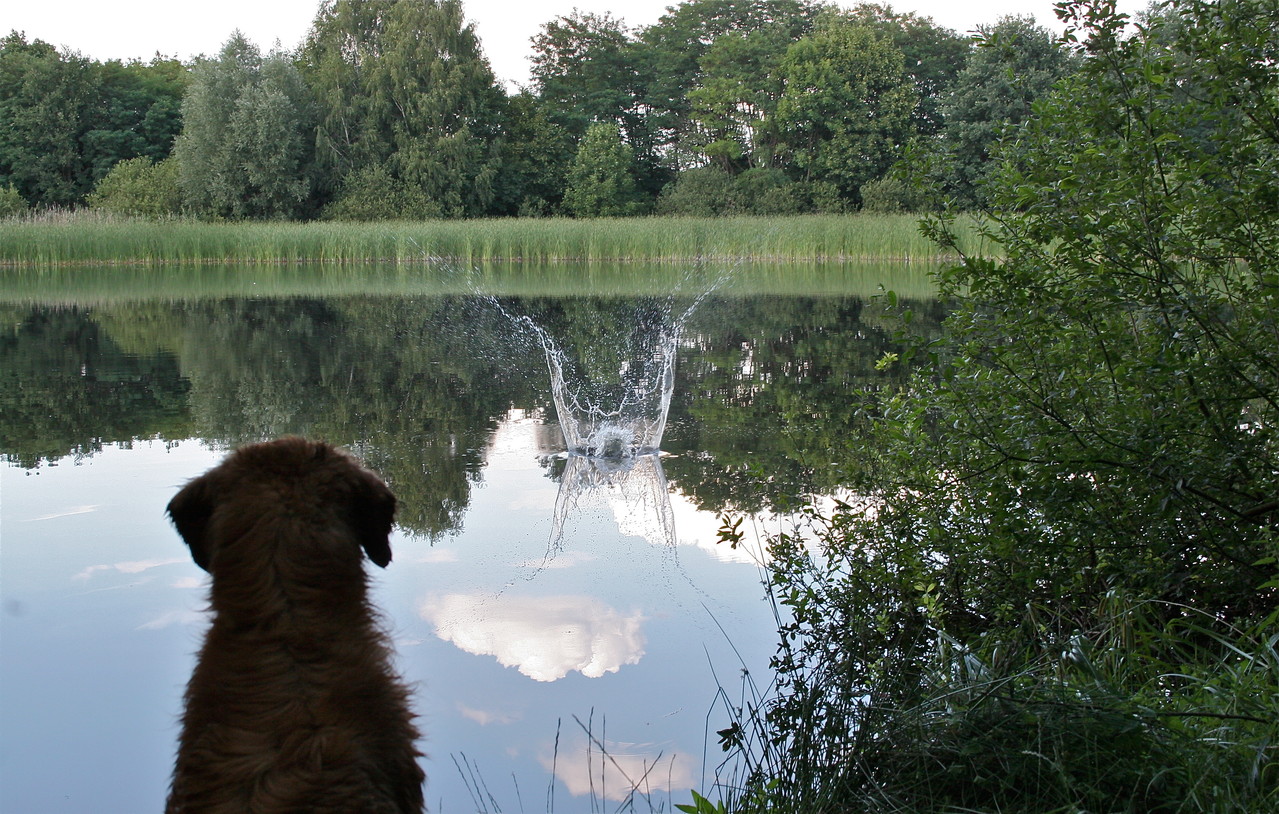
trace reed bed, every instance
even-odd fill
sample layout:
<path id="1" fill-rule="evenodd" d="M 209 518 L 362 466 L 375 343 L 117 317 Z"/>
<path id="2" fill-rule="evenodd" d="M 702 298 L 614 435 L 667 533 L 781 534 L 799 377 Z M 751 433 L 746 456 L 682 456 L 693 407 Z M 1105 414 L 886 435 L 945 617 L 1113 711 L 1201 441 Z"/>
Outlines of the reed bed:
<path id="1" fill-rule="evenodd" d="M 389 262 L 409 265 L 442 258 L 469 264 L 497 261 L 548 262 L 574 261 L 685 262 L 695 258 L 788 261 L 924 261 L 941 259 L 938 247 L 920 233 L 916 217 L 908 215 L 819 215 L 786 217 L 571 219 L 499 219 L 410 222 L 208 222 L 185 219 L 163 221 L 118 217 L 89 210 L 18 217 L 0 222 L 0 264 L 11 266 L 50 266 L 87 263 L 342 263 Z M 972 223 L 959 225 L 968 249 L 983 249 Z"/>

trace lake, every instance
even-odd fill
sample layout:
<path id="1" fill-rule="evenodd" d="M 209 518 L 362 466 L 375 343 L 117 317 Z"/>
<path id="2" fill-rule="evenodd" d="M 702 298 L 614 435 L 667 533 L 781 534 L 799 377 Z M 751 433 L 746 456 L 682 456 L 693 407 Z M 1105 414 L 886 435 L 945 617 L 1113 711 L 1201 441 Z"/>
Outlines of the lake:
<path id="1" fill-rule="evenodd" d="M 763 536 L 784 529 L 797 498 L 839 494 L 842 466 L 858 454 L 855 388 L 891 386 L 904 374 L 875 364 L 897 348 L 901 324 L 880 291 L 891 288 L 912 312 L 911 331 L 938 333 L 942 311 L 920 266 L 545 267 L 498 266 L 464 270 L 425 265 L 0 270 L 0 730 L 0 809 L 8 813 L 161 811 L 172 765 L 181 697 L 204 628 L 207 582 L 163 514 L 175 491 L 241 443 L 298 433 L 347 446 L 386 479 L 400 499 L 391 565 L 372 579 L 425 735 L 428 806 L 432 812 L 666 810 L 710 786 L 722 757 L 715 732 L 729 720 L 725 707 L 766 691 L 777 626 L 764 586 Z M 660 451 L 605 467 L 566 452 L 540 328 L 584 380 L 633 369 L 637 330 L 664 326 L 673 340 L 674 367 Z M 718 541 L 725 518 L 740 518 L 747 535 L 736 548 Z"/>

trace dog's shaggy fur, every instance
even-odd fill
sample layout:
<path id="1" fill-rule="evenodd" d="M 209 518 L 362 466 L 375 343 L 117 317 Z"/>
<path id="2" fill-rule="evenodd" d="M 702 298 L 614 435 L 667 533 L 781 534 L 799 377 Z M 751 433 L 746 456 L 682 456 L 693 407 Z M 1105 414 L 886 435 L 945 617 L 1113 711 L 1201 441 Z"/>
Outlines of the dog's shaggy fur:
<path id="1" fill-rule="evenodd" d="M 180 743 L 167 808 L 168 814 L 322 814 L 400 814 L 423 811 L 423 780 L 407 691 L 392 670 L 390 646 L 368 601 L 362 551 L 382 568 L 392 559 L 388 541 L 396 500 L 381 480 L 336 448 L 297 437 L 240 448 L 215 468 L 186 485 L 169 504 L 167 511 L 198 564 L 212 575 L 211 604 L 213 619 L 187 690 Z"/>

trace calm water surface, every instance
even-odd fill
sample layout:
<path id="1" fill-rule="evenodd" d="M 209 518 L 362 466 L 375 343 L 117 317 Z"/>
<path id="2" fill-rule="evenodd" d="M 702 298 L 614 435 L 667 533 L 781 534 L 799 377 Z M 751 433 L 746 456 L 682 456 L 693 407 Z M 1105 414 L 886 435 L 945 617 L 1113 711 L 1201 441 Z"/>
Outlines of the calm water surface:
<path id="1" fill-rule="evenodd" d="M 606 478 L 564 455 L 543 349 L 510 320 L 521 314 L 554 334 L 585 376 L 614 369 L 628 351 L 623 329 L 641 315 L 690 302 L 696 285 L 670 282 L 671 270 L 598 277 L 561 268 L 541 291 L 528 270 L 484 279 L 497 304 L 439 270 L 74 270 L 0 273 L 0 810 L 6 812 L 141 812 L 162 810 L 183 690 L 205 625 L 206 580 L 164 518 L 163 509 L 181 483 L 211 467 L 235 444 L 297 432 L 349 446 L 389 481 L 402 502 L 390 566 L 373 583 L 425 732 L 431 811 L 670 810 L 709 783 L 721 758 L 714 731 L 728 723 L 722 700 L 741 701 L 746 674 L 765 689 L 776 624 L 763 588 L 759 533 L 781 529 L 794 496 L 836 492 L 842 463 L 857 452 L 850 388 L 891 382 L 896 373 L 875 371 L 897 326 L 873 294 L 880 283 L 912 296 L 916 330 L 934 331 L 939 314 L 916 270 L 792 269 L 787 269 L 741 270 L 692 314 L 680 338 L 673 396 L 661 456 L 642 456 L 630 470 Z M 747 543 L 734 549 L 716 541 L 723 514 L 746 515 Z"/>

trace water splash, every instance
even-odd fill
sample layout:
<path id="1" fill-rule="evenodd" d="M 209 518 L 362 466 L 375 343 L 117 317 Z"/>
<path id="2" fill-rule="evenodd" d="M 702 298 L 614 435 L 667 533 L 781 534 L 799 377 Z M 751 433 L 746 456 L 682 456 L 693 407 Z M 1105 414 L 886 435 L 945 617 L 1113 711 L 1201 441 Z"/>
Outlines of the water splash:
<path id="1" fill-rule="evenodd" d="M 674 551 L 676 546 L 675 521 L 666 479 L 658 453 L 644 453 L 632 458 L 618 459 L 569 454 L 566 459 L 555 506 L 549 550 L 552 554 L 560 552 L 567 523 L 586 501 L 602 500 L 610 509 L 624 534 L 644 538 L 647 542 Z"/>
<path id="2" fill-rule="evenodd" d="M 606 461 L 624 462 L 659 451 L 674 390 L 676 360 L 681 334 L 689 318 L 728 276 L 727 270 L 703 285 L 700 292 L 679 311 L 680 291 L 664 297 L 640 297 L 614 308 L 603 307 L 595 318 L 592 336 L 557 339 L 550 330 L 527 315 L 515 316 L 501 310 L 541 343 L 550 373 L 552 396 L 568 453 Z"/>

